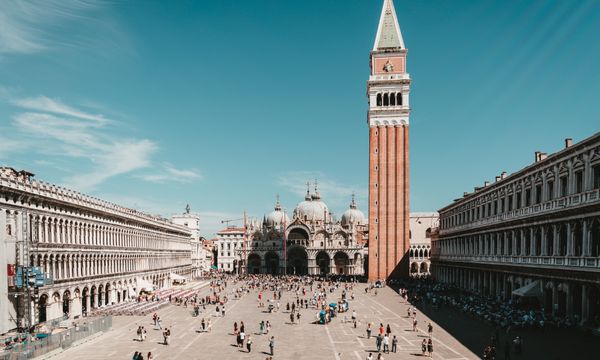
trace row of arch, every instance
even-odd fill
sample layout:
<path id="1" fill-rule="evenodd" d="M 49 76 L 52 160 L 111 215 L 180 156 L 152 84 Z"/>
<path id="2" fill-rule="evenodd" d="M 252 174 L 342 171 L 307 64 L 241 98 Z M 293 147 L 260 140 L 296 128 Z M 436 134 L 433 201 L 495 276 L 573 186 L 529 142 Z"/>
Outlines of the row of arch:
<path id="1" fill-rule="evenodd" d="M 101 276 L 146 271 L 151 271 L 159 269 L 171 268 L 176 269 L 182 267 L 190 266 L 190 258 L 188 253 L 156 253 L 134 254 L 78 253 L 45 253 L 30 256 L 30 266 L 37 266 L 43 269 L 44 273 L 51 274 L 54 280 L 62 280 L 95 276 Z"/>
<path id="2" fill-rule="evenodd" d="M 435 245 L 440 247 L 441 254 L 456 255 L 498 255 L 521 256 L 558 256 L 581 257 L 600 257 L 600 217 L 595 217 L 565 222 L 559 222 L 546 225 L 529 227 L 506 231 L 486 233 L 481 235 L 465 236 L 438 240 Z"/>
<path id="3" fill-rule="evenodd" d="M 106 281 L 90 283 L 68 288 L 59 288 L 52 290 L 47 290 L 41 293 L 35 305 L 36 311 L 36 321 L 40 323 L 65 316 L 72 318 L 88 314 L 95 309 L 108 305 L 121 303 L 129 300 L 138 295 L 140 290 L 137 285 L 137 279 L 129 278 L 127 279 Z M 168 283 L 168 272 L 163 272 L 140 277 L 142 279 L 155 285 L 159 288 L 166 286 Z"/>
<path id="4" fill-rule="evenodd" d="M 378 93 L 376 96 L 377 106 L 399 106 L 403 105 L 403 96 L 401 92 L 396 93 L 392 92 L 390 93 L 385 92 L 387 93 Z"/>
<path id="5" fill-rule="evenodd" d="M 105 225 L 76 220 L 50 216 L 30 215 L 31 228 L 35 239 L 42 243 L 106 246 L 128 248 L 163 249 L 185 250 L 189 242 L 187 234 L 166 233 L 147 229 L 133 228 L 127 228 L 110 225 Z"/>
<path id="6" fill-rule="evenodd" d="M 411 247 L 410 250 L 409 254 L 410 258 L 415 258 L 422 259 L 429 258 L 429 248 L 427 247 Z"/>
<path id="7" fill-rule="evenodd" d="M 246 271 L 251 274 L 267 273 L 270 274 L 280 274 L 285 271 L 288 274 L 305 275 L 326 275 L 330 274 L 345 275 L 358 275 L 362 274 L 363 263 L 362 253 L 356 252 L 353 257 L 343 251 L 323 251 L 311 252 L 310 257 L 305 249 L 299 246 L 294 246 L 287 250 L 287 258 L 282 259 L 280 253 L 275 251 L 267 251 L 263 253 L 253 252 L 248 255 L 247 267 Z"/>
<path id="8" fill-rule="evenodd" d="M 513 291 L 518 289 L 535 281 L 539 282 L 539 294 L 535 299 L 545 312 L 557 316 L 565 316 L 584 323 L 588 320 L 600 318 L 600 284 L 577 281 L 569 281 L 541 276 L 537 277 L 524 276 L 520 274 L 463 268 L 449 265 L 435 263 L 432 267 L 432 275 L 437 281 L 454 284 L 465 290 L 480 293 L 487 296 L 500 296 L 506 300 L 514 298 Z"/>

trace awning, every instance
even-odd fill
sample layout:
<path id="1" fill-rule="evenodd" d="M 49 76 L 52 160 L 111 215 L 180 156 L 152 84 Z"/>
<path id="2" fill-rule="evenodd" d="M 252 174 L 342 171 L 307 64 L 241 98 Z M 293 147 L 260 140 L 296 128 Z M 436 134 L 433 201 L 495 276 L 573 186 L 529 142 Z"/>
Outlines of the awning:
<path id="1" fill-rule="evenodd" d="M 512 294 L 517 296 L 526 297 L 540 297 L 542 296 L 542 292 L 540 284 L 541 283 L 537 280 L 532 282 L 513 291 Z"/>
<path id="2" fill-rule="evenodd" d="M 149 291 L 153 291 L 155 287 L 154 285 L 146 280 L 139 278 L 137 280 L 137 285 L 136 289 L 138 293 L 143 290 Z"/>
<path id="3" fill-rule="evenodd" d="M 170 273 L 169 275 L 170 279 L 174 280 L 185 281 L 187 280 L 187 278 L 183 276 L 174 273 Z"/>

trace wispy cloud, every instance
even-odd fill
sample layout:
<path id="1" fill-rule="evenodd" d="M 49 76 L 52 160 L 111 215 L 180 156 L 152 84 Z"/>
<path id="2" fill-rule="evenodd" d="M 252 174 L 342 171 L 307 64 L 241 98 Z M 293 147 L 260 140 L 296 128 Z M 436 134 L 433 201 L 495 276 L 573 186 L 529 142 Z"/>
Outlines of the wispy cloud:
<path id="1" fill-rule="evenodd" d="M 100 113 L 89 111 L 85 107 L 69 105 L 62 101 L 45 96 L 32 97 L 13 99 L 9 102 L 22 111 L 14 115 L 11 132 L 13 140 L 3 141 L 0 145 L 0 155 L 20 149 L 36 152 L 44 159 L 51 155 L 54 160 L 62 158 L 80 159 L 87 170 L 71 171 L 64 180 L 65 185 L 82 191 L 93 191 L 98 185 L 113 177 L 146 168 L 153 169 L 151 174 L 147 180 L 162 183 L 173 181 L 180 182 L 188 182 L 202 178 L 197 169 L 179 169 L 167 162 L 154 168 L 152 157 L 158 149 L 158 145 L 153 141 L 148 139 L 122 136 L 112 130 L 119 122 Z M 24 143 L 29 146 L 20 148 L 15 146 Z"/>
<path id="2" fill-rule="evenodd" d="M 139 176 L 138 177 L 146 181 L 157 183 L 175 182 L 184 183 L 189 183 L 193 181 L 202 179 L 203 178 L 200 172 L 196 169 L 179 169 L 175 168 L 172 164 L 166 163 L 160 167 L 156 168 L 153 173 L 144 174 Z"/>
<path id="3" fill-rule="evenodd" d="M 113 16 L 111 12 L 115 1 L 65 0 L 11 0 L 1 2 L 0 11 L 0 60 L 7 56 L 36 54 L 45 51 L 68 50 L 79 50 L 84 49 L 88 53 L 104 57 L 116 54 L 135 55 L 135 50 L 126 31 L 117 21 L 118 17 Z"/>
<path id="4" fill-rule="evenodd" d="M 292 193 L 303 197 L 306 193 L 307 187 L 305 182 L 311 182 L 310 188 L 311 194 L 314 190 L 314 181 L 317 180 L 319 193 L 325 202 L 331 206 L 339 209 L 344 208 L 349 204 L 352 194 L 355 194 L 359 203 L 363 202 L 366 206 L 367 195 L 363 185 L 349 184 L 333 179 L 323 172 L 315 171 L 293 171 L 281 174 L 277 178 L 277 184 L 286 189 Z"/>
<path id="5" fill-rule="evenodd" d="M 37 52 L 47 49 L 62 40 L 52 34 L 49 30 L 63 23 L 73 21 L 84 23 L 88 14 L 99 7 L 99 3 L 80 0 L 51 0 L 37 1 L 16 0 L 2 2 L 0 9 L 0 54 L 8 54 L 15 53 L 28 54 Z"/>

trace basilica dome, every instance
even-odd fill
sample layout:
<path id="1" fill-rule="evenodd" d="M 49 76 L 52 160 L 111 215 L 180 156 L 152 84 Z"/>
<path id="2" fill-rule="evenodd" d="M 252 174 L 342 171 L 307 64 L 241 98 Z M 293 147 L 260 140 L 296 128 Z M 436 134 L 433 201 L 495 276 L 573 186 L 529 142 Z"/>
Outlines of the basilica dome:
<path id="1" fill-rule="evenodd" d="M 304 201 L 300 202 L 296 207 L 294 211 L 294 217 L 306 221 L 322 221 L 326 219 L 329 220 L 329 211 L 327 206 L 320 198 L 318 191 L 311 195 L 310 195 L 307 190 L 307 194 Z"/>
<path id="2" fill-rule="evenodd" d="M 267 226 L 271 227 L 275 227 L 280 226 L 284 224 L 289 224 L 289 219 L 285 213 L 284 213 L 278 200 L 275 206 L 274 211 L 267 215 L 266 220 L 266 222 Z"/>
<path id="3" fill-rule="evenodd" d="M 345 226 L 352 224 L 359 225 L 366 225 L 365 217 L 362 211 L 358 210 L 355 202 L 354 195 L 352 201 L 348 210 L 346 210 L 342 216 L 341 221 L 342 225 Z"/>

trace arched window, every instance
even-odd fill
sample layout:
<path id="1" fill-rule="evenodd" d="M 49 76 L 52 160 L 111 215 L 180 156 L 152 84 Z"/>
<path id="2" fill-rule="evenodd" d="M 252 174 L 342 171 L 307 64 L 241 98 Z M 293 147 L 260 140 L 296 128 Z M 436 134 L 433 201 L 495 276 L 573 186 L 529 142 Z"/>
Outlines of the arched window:
<path id="1" fill-rule="evenodd" d="M 377 106 L 382 106 L 382 96 L 381 94 L 377 94 L 376 102 Z"/>
<path id="2" fill-rule="evenodd" d="M 396 99 L 396 104 L 400 106 L 401 105 L 403 105 L 403 102 L 402 93 L 397 93 L 396 95 L 397 101 Z"/>
<path id="3" fill-rule="evenodd" d="M 388 106 L 389 104 L 389 96 L 386 92 L 386 94 L 384 94 L 383 99 L 383 106 Z"/>
<path id="4" fill-rule="evenodd" d="M 395 106 L 396 104 L 396 97 L 394 93 L 390 94 L 390 104 L 391 106 Z"/>

